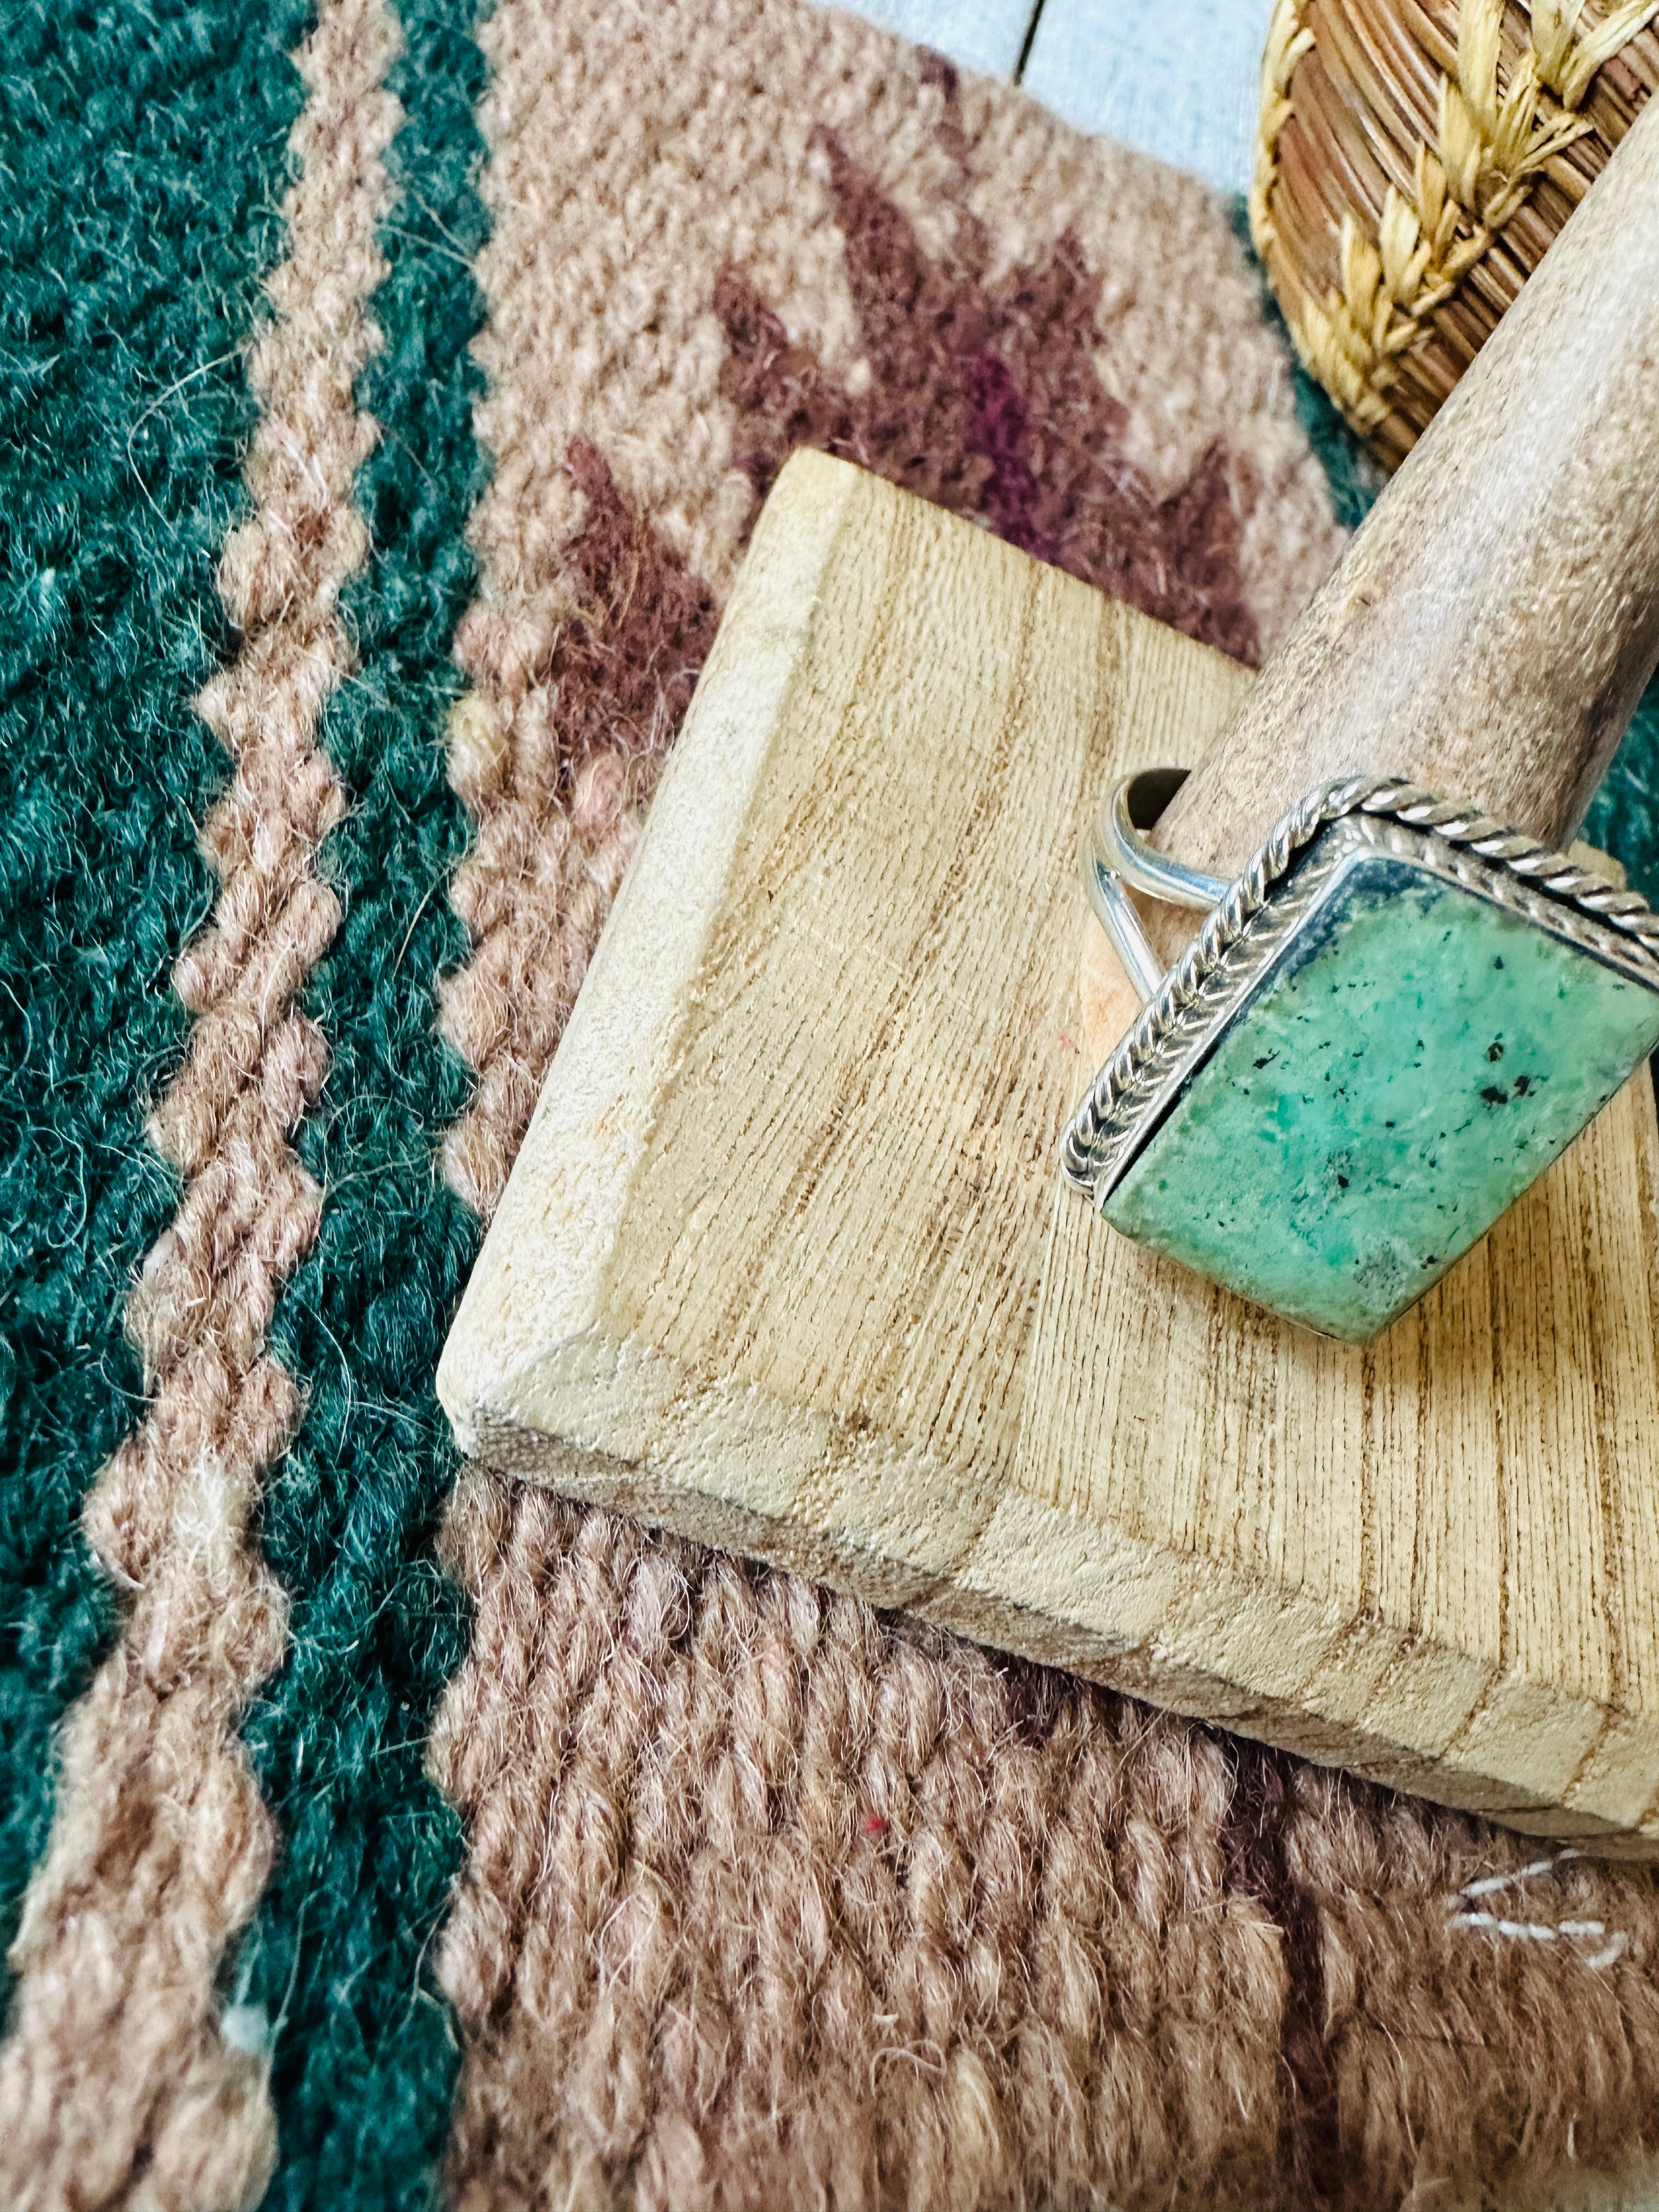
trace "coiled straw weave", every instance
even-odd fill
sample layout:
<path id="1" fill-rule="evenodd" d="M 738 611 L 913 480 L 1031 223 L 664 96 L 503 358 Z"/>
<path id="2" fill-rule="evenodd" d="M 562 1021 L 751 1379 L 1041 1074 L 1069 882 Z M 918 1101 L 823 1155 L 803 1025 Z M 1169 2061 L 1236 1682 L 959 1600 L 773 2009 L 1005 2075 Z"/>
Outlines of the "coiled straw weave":
<path id="1" fill-rule="evenodd" d="M 1659 77 L 1656 0 L 1276 0 L 1262 64 L 1261 104 L 1249 205 L 1250 230 L 1304 361 L 1385 466 L 1395 466 L 1414 443 L 1603 166 Z"/>

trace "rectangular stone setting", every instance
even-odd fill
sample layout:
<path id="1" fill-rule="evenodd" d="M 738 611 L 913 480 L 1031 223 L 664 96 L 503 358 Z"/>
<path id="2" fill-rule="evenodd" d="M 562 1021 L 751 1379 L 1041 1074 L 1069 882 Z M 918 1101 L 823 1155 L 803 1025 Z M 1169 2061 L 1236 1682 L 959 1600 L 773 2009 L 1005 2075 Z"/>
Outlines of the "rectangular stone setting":
<path id="1" fill-rule="evenodd" d="M 1567 931 L 1512 908 L 1422 855 L 1353 840 L 1347 824 L 1322 834 L 1351 841 L 1264 973 L 1216 1024 L 1214 1036 L 1100 1206 L 1115 1228 L 1312 1329 L 1349 1341 L 1365 1342 L 1415 1303 L 1489 1228 L 1608 1101 L 1659 1040 L 1659 992 Z"/>

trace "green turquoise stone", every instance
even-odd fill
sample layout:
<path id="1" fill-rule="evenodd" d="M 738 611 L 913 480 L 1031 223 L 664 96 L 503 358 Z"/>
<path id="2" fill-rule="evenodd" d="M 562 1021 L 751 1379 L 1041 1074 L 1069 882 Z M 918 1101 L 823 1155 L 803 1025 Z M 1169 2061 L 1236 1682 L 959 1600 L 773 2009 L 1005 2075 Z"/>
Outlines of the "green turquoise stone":
<path id="1" fill-rule="evenodd" d="M 1115 1228 L 1253 1299 L 1332 1337 L 1364 1342 L 1409 1307 L 1480 1237 L 1606 1103 L 1659 1040 L 1659 995 L 1540 927 L 1394 855 L 1370 854 L 1346 866 L 1247 1005 L 1235 1014 L 1101 1209 Z"/>

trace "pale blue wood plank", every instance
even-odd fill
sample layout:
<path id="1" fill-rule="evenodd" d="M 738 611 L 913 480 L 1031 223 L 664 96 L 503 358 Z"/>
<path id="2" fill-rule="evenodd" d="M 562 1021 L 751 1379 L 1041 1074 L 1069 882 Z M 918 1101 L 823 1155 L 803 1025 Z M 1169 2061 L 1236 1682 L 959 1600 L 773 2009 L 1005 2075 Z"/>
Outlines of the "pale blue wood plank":
<path id="1" fill-rule="evenodd" d="M 938 50 L 961 66 L 1010 79 L 1016 71 L 1037 0 L 851 0 L 851 10 L 915 42 Z"/>
<path id="2" fill-rule="evenodd" d="M 1260 61 L 1270 13 L 1268 0 L 1044 0 L 1021 82 L 1026 89 L 1076 127 L 1105 135 L 1198 173 L 1224 191 L 1243 191 L 1249 182 Z"/>

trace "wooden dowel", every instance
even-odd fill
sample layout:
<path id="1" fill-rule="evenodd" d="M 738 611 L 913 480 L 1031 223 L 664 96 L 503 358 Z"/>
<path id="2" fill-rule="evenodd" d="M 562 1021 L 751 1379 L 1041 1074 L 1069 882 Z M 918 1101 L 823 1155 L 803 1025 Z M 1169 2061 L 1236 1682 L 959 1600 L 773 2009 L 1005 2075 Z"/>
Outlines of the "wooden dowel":
<path id="1" fill-rule="evenodd" d="M 1238 717 L 1211 747 L 1158 823 L 1155 843 L 1192 865 L 1226 876 L 1237 872 L 1285 808 L 1319 781 L 1357 769 L 1400 774 L 1445 796 L 1470 800 L 1551 843 L 1563 843 L 1577 828 L 1659 657 L 1659 99 L 1645 108 L 1478 357 L 1357 533 L 1341 565 L 1275 652 Z M 1193 925 L 1164 915 L 1159 936 L 1180 941 Z"/>

